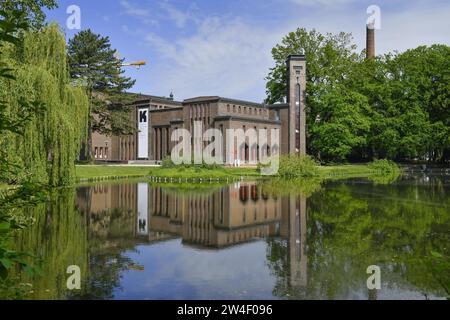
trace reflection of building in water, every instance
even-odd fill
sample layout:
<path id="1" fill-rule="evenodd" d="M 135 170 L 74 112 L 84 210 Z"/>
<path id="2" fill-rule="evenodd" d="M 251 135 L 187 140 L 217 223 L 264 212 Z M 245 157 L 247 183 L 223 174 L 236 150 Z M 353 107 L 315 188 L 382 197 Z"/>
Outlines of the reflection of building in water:
<path id="1" fill-rule="evenodd" d="M 91 214 L 98 214 L 111 209 L 125 209 L 129 211 L 135 212 L 137 203 L 136 192 L 136 184 L 104 185 L 99 185 L 87 187 L 80 187 L 77 191 L 77 207 L 85 212 L 89 212 Z"/>
<path id="2" fill-rule="evenodd" d="M 138 196 L 137 200 L 138 202 L 137 206 L 138 210 L 137 214 L 138 216 L 137 231 L 139 235 L 147 235 L 149 231 L 148 230 L 148 206 L 149 208 L 148 199 L 148 184 L 146 183 L 139 183 L 137 187 L 138 189 Z"/>
<path id="3" fill-rule="evenodd" d="M 245 242 L 257 238 L 261 238 L 278 234 L 281 217 L 281 204 L 278 199 L 264 194 L 258 185 L 237 184 L 228 188 L 219 189 L 208 194 L 195 193 L 183 194 L 175 193 L 168 189 L 154 188 L 150 189 L 150 229 L 181 236 L 185 243 L 213 247 L 222 247 Z"/>
<path id="4" fill-rule="evenodd" d="M 221 248 L 244 243 L 258 238 L 279 237 L 287 240 L 290 281 L 289 285 L 293 287 L 304 287 L 307 281 L 306 228 L 306 198 L 296 195 L 279 197 L 265 193 L 260 185 L 245 183 L 237 183 L 231 186 L 210 191 L 182 193 L 174 189 L 151 187 L 146 183 L 122 185 L 109 185 L 78 188 L 77 206 L 83 212 L 88 213 L 91 231 L 97 236 L 105 236 L 116 238 L 136 238 L 149 242 L 162 241 L 181 237 L 185 244 L 204 247 Z"/>
<path id="5" fill-rule="evenodd" d="M 290 284 L 294 287 L 304 287 L 307 283 L 307 255 L 306 248 L 307 232 L 306 199 L 303 197 L 297 197 L 293 196 L 285 200 L 289 203 L 288 208 L 289 215 L 289 246 Z"/>

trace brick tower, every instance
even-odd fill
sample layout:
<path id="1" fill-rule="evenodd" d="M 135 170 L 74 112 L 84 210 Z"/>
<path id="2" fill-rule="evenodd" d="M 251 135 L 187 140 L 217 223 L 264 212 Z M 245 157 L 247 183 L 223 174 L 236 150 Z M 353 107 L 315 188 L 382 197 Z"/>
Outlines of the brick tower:
<path id="1" fill-rule="evenodd" d="M 306 58 L 304 54 L 298 55 L 290 55 L 287 60 L 288 80 L 288 85 L 287 102 L 289 106 L 288 124 L 289 140 L 288 145 L 289 154 L 306 155 L 306 98 Z"/>
<path id="2" fill-rule="evenodd" d="M 374 59 L 376 54 L 375 51 L 375 29 L 373 24 L 367 24 L 366 39 L 366 58 L 369 59 Z"/>

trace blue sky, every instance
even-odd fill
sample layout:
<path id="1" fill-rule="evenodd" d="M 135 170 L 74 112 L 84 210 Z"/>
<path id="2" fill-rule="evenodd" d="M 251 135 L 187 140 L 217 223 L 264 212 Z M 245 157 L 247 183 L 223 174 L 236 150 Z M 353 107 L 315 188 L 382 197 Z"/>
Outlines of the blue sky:
<path id="1" fill-rule="evenodd" d="M 58 21 L 70 39 L 76 32 L 64 28 L 68 15 L 65 10 L 71 5 L 78 5 L 81 10 L 81 29 L 91 28 L 94 32 L 110 37 L 112 44 L 127 61 L 146 60 L 148 65 L 140 69 L 127 68 L 127 74 L 138 81 L 132 91 L 142 93 L 167 96 L 172 90 L 177 100 L 204 95 L 217 95 L 260 102 L 265 98 L 265 77 L 273 63 L 270 50 L 284 35 L 298 27 L 314 28 L 322 32 L 351 32 L 360 51 L 365 46 L 365 25 L 367 17 L 366 8 L 373 3 L 381 8 L 381 30 L 377 31 L 377 54 L 396 50 L 401 51 L 425 44 L 442 43 L 449 44 L 450 16 L 450 2 L 441 0 L 420 1 L 416 0 L 388 0 L 384 1 L 346 0 L 202 0 L 191 1 L 171 0 L 59 0 L 59 8 L 48 12 L 48 19 Z"/>

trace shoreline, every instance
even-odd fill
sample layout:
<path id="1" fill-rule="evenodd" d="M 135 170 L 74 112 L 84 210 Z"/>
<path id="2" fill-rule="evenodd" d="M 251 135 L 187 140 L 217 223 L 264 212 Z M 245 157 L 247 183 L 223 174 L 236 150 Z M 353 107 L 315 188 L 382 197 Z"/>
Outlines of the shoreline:
<path id="1" fill-rule="evenodd" d="M 110 181 L 142 178 L 146 178 L 153 182 L 172 183 L 226 182 L 230 182 L 249 179 L 257 180 L 262 179 L 273 178 L 284 179 L 276 176 L 261 176 L 256 168 L 227 168 L 223 167 L 207 169 L 203 168 L 183 167 L 165 168 L 153 166 L 97 165 L 77 165 L 76 168 L 77 175 L 76 180 L 76 184 L 84 183 Z M 384 174 L 374 169 L 367 164 L 350 164 L 348 165 L 324 166 L 317 167 L 319 174 L 311 178 L 331 179 L 364 178 Z"/>

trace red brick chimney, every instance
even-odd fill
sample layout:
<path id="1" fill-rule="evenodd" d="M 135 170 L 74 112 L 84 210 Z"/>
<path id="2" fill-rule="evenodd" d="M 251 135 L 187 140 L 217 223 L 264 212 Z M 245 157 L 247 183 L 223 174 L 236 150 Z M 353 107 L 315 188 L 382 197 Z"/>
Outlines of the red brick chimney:
<path id="1" fill-rule="evenodd" d="M 375 58 L 375 29 L 373 25 L 367 25 L 366 47 L 366 55 L 367 59 L 371 59 Z"/>

